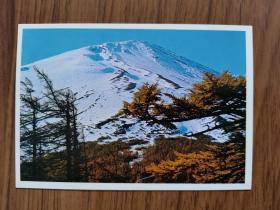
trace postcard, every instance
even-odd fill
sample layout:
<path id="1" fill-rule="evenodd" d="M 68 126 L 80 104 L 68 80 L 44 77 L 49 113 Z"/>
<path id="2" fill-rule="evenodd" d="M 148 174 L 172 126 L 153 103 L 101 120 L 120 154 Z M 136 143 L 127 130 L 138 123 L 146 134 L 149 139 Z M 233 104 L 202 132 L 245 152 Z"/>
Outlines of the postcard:
<path id="1" fill-rule="evenodd" d="M 16 188 L 22 188 L 96 190 L 251 190 L 252 170 L 253 125 L 253 51 L 252 26 L 167 24 L 20 24 L 18 30 L 17 66 L 16 71 L 16 112 L 15 116 L 16 148 Z"/>

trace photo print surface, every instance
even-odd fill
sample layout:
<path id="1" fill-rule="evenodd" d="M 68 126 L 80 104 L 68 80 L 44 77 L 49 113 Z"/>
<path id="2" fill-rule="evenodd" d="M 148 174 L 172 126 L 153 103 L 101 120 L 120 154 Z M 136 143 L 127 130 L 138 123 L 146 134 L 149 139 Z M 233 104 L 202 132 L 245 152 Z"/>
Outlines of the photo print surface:
<path id="1" fill-rule="evenodd" d="M 16 187 L 33 188 L 111 190 L 194 190 L 251 189 L 252 136 L 252 75 L 252 36 L 250 27 L 241 26 L 189 25 L 85 24 L 39 24 L 39 25 L 19 25 L 17 68 L 16 115 Z"/>

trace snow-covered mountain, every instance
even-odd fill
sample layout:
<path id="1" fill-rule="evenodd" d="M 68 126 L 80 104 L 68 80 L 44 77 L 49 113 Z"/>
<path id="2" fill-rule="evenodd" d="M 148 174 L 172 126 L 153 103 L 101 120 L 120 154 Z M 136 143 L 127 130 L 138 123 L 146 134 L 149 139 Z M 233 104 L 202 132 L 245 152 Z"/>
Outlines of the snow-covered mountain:
<path id="1" fill-rule="evenodd" d="M 211 72 L 216 74 L 217 72 L 207 67 L 178 55 L 168 50 L 156 45 L 141 41 L 122 41 L 124 42 L 106 43 L 99 45 L 90 46 L 79 49 L 66 52 L 59 55 L 32 63 L 21 68 L 21 80 L 27 77 L 32 81 L 38 94 L 42 91 L 42 87 L 33 68 L 35 66 L 44 71 L 53 81 L 55 88 L 62 88 L 69 87 L 81 96 L 85 96 L 83 100 L 78 104 L 78 110 L 88 110 L 80 115 L 78 120 L 85 126 L 86 140 L 95 140 L 101 137 L 105 137 L 111 140 L 130 137 L 137 138 L 151 138 L 150 132 L 154 129 L 160 130 L 160 128 L 151 128 L 147 129 L 144 122 L 135 122 L 136 119 L 121 119 L 113 124 L 106 125 L 100 128 L 95 127 L 98 123 L 108 119 L 116 114 L 122 107 L 124 101 L 131 101 L 133 93 L 146 82 L 151 83 L 157 83 L 163 92 L 167 92 L 183 96 L 193 84 L 201 80 L 204 72 Z M 171 131 L 172 135 L 178 135 L 191 130 L 201 127 L 204 123 L 208 123 L 209 119 L 205 119 L 200 122 L 196 121 L 194 122 L 178 123 L 178 131 Z M 125 134 L 121 133 L 116 134 L 116 128 L 123 123 L 130 123 L 132 122 L 136 123 Z"/>

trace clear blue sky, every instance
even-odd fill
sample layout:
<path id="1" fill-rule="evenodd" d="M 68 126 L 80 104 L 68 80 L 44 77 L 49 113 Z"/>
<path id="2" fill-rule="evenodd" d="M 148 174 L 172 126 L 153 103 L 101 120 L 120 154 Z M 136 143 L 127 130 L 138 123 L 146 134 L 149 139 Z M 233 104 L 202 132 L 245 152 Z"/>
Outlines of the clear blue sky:
<path id="1" fill-rule="evenodd" d="M 42 59 L 62 53 L 66 51 L 75 49 L 90 45 L 100 44 L 106 42 L 111 42 L 129 40 L 140 40 L 159 45 L 187 58 L 200 63 L 220 72 L 226 69 L 236 75 L 245 75 L 246 63 L 245 32 L 239 31 L 221 31 L 199 30 L 145 30 L 139 29 L 135 30 L 123 29 L 23 29 L 23 35 L 22 58 L 22 66 L 36 61 Z"/>

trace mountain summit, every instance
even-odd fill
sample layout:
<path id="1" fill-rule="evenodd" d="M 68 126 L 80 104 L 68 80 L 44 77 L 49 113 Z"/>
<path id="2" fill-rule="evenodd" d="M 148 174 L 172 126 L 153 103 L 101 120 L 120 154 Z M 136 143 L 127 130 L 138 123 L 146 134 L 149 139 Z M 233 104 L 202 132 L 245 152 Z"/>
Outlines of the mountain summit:
<path id="1" fill-rule="evenodd" d="M 34 71 L 33 66 L 36 66 L 47 74 L 53 82 L 55 88 L 63 88 L 68 87 L 79 95 L 84 98 L 77 108 L 84 112 L 80 115 L 78 120 L 86 127 L 86 140 L 93 140 L 105 135 L 112 139 L 112 127 L 108 127 L 103 129 L 95 129 L 97 124 L 115 115 L 122 107 L 124 101 L 131 101 L 133 94 L 145 83 L 157 83 L 163 92 L 168 93 L 174 93 L 175 89 L 178 96 L 184 96 L 194 83 L 201 81 L 202 77 L 205 72 L 209 72 L 217 74 L 214 70 L 176 54 L 162 47 L 143 41 L 138 41 L 131 40 L 127 41 L 107 43 L 98 45 L 90 46 L 70 51 L 45 59 L 21 67 L 21 81 L 26 77 L 31 80 L 38 95 L 43 89 Z M 188 128 L 179 128 L 183 125 L 178 125 L 179 130 L 183 130 Z M 142 137 L 141 133 L 137 127 L 138 134 Z"/>

